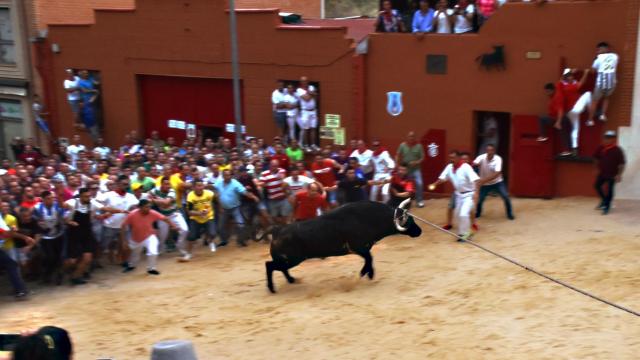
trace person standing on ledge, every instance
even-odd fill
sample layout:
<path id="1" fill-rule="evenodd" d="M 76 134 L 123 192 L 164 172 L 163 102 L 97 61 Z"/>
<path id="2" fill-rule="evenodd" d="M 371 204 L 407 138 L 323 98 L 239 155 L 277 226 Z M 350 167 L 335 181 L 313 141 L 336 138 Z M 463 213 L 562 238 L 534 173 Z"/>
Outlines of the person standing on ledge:
<path id="1" fill-rule="evenodd" d="M 621 182 L 621 177 L 624 170 L 625 162 L 625 157 L 623 151 L 616 143 L 616 131 L 610 130 L 605 132 L 603 144 L 598 147 L 593 156 L 599 171 L 594 186 L 602 201 L 595 210 L 601 210 L 603 215 L 608 215 L 614 194 L 615 183 Z M 605 194 L 604 187 L 607 183 L 607 191 Z"/>

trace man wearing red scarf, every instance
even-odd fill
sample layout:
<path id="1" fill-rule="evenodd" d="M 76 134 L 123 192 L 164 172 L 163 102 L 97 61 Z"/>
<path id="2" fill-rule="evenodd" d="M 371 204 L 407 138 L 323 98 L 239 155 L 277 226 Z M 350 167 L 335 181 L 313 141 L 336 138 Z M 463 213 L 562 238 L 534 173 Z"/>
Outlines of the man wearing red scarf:
<path id="1" fill-rule="evenodd" d="M 434 190 L 436 186 L 447 181 L 451 182 L 455 190 L 455 209 L 454 211 L 458 227 L 458 235 L 466 240 L 472 236 L 471 227 L 471 215 L 474 205 L 477 202 L 479 183 L 480 178 L 469 164 L 463 158 L 464 153 L 462 153 L 460 158 L 456 159 L 456 161 L 447 165 L 439 177 L 437 181 L 429 185 L 429 190 Z"/>
<path id="2" fill-rule="evenodd" d="M 616 132 L 611 130 L 604 133 L 604 140 L 603 144 L 599 146 L 594 155 L 599 172 L 594 186 L 602 201 L 596 209 L 602 210 L 603 216 L 609 213 L 610 207 L 614 194 L 614 189 L 615 183 L 620 182 L 626 161 L 622 149 L 616 145 Z M 605 183 L 607 186 L 607 192 L 605 192 Z"/>
<path id="3" fill-rule="evenodd" d="M 372 143 L 373 152 L 372 153 L 371 160 L 373 164 L 374 172 L 373 180 L 377 182 L 385 181 L 390 179 L 392 170 L 395 168 L 395 163 L 386 149 L 382 146 L 378 140 L 374 140 Z M 390 185 L 387 183 L 383 185 L 372 185 L 370 195 L 370 201 L 378 201 L 378 196 L 380 192 L 382 196 L 382 202 L 387 203 L 389 200 L 389 189 Z"/>

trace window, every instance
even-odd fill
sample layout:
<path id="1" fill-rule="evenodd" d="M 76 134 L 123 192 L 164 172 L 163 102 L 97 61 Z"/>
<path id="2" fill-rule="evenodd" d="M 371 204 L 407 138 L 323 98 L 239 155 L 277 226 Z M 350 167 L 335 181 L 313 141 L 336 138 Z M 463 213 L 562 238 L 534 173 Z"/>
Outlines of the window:
<path id="1" fill-rule="evenodd" d="M 15 65 L 16 63 L 15 44 L 10 9 L 6 8 L 0 7 L 0 64 L 9 65 Z"/>
<path id="2" fill-rule="evenodd" d="M 6 159 L 14 157 L 10 146 L 11 139 L 17 136 L 24 137 L 23 118 L 24 116 L 22 103 L 18 100 L 8 99 L 0 99 L 0 159 Z"/>

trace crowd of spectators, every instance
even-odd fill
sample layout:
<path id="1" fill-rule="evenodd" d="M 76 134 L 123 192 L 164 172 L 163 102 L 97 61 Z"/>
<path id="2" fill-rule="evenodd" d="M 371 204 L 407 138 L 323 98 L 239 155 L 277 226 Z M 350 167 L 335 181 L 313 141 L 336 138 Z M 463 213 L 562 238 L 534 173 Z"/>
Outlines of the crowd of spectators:
<path id="1" fill-rule="evenodd" d="M 482 25 L 503 5 L 508 2 L 529 2 L 541 4 L 554 0 L 381 0 L 380 5 L 380 10 L 375 23 L 375 32 L 409 32 L 421 36 L 426 33 L 457 34 L 472 33 L 477 32 Z"/>
<path id="2" fill-rule="evenodd" d="M 115 148 L 107 147 L 99 137 L 92 148 L 82 143 L 80 136 L 74 135 L 68 145 L 59 145 L 52 154 L 45 154 L 30 140 L 15 139 L 12 147 L 16 161 L 3 160 L 0 170 L 0 269 L 7 271 L 17 297 L 22 299 L 29 294 L 23 279 L 61 285 L 65 280 L 76 286 L 90 281 L 92 272 L 110 264 L 122 265 L 122 272 L 134 271 L 145 247 L 149 274 L 158 275 L 156 255 L 174 251 L 179 261 L 190 262 L 198 239 L 212 251 L 228 244 L 233 235 L 238 246 L 246 246 L 248 240 L 269 240 L 273 226 L 309 219 L 341 204 L 368 199 L 396 205 L 415 194 L 418 206 L 422 206 L 422 182 L 420 170 L 425 151 L 412 132 L 394 157 L 377 139 L 368 146 L 363 140 L 352 140 L 348 147 L 327 146 L 305 153 L 295 137 L 286 144 L 278 135 L 268 144 L 264 139 L 248 137 L 239 148 L 228 139 L 190 138 L 178 144 L 174 138 L 162 139 L 156 131 L 146 139 L 140 139 L 136 130 L 126 135 L 122 146 Z"/>

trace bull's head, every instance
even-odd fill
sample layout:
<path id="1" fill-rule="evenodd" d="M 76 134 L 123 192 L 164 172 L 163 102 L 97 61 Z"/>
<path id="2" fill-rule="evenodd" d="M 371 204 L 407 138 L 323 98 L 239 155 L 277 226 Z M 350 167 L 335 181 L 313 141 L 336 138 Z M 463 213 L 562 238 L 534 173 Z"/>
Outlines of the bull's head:
<path id="1" fill-rule="evenodd" d="M 412 237 L 417 237 L 421 235 L 422 231 L 420 227 L 416 223 L 412 216 L 408 215 L 408 210 L 411 200 L 410 198 L 403 201 L 395 211 L 394 218 L 394 222 L 396 227 L 400 233 L 408 235 Z"/>

